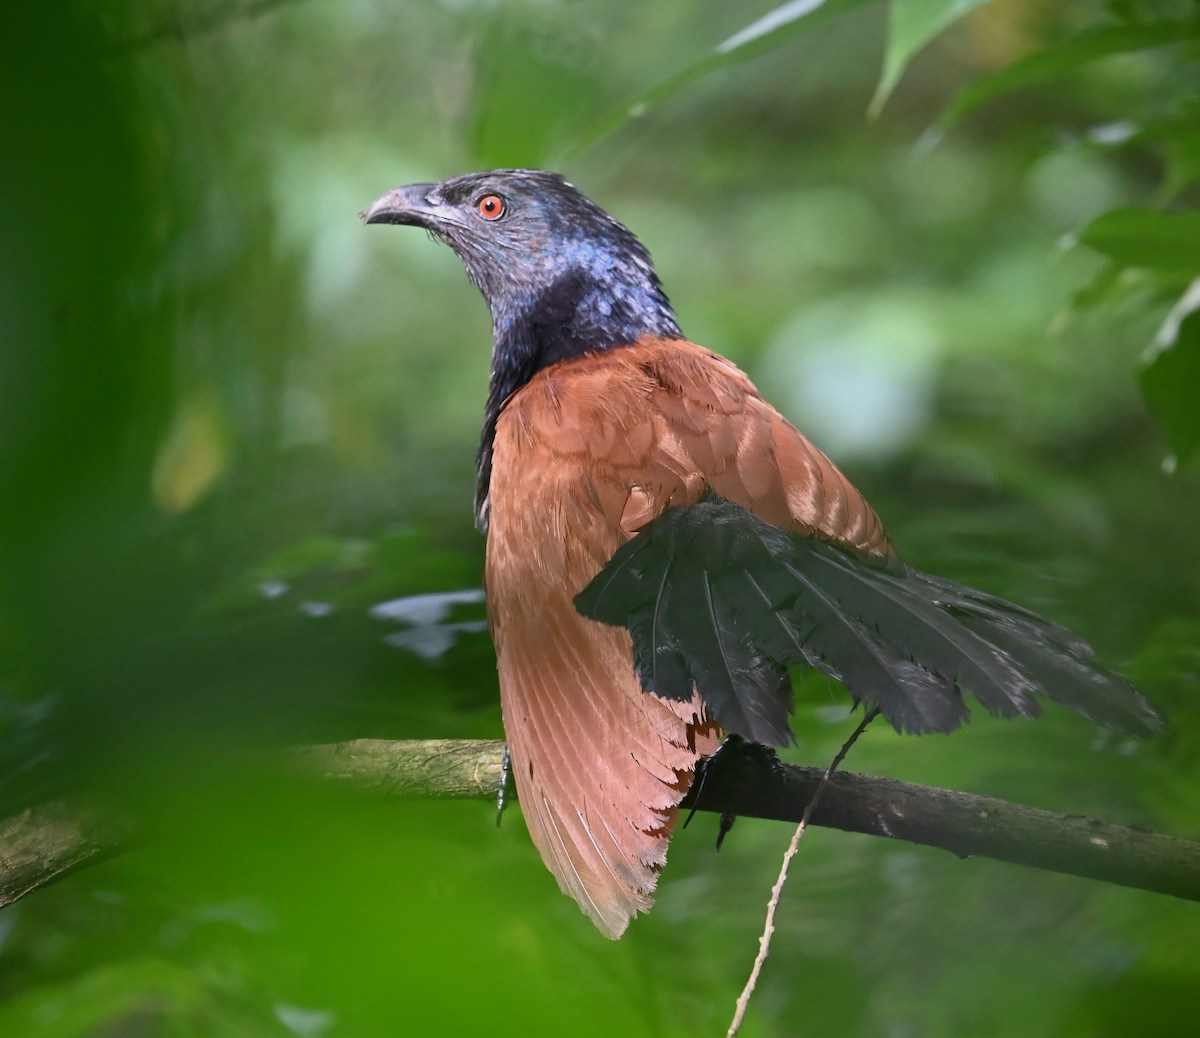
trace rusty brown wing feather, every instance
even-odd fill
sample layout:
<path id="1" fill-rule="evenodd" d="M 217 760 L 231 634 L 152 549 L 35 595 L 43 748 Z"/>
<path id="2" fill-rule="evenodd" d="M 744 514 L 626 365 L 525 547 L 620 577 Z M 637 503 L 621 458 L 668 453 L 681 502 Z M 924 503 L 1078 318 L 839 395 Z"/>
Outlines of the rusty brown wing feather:
<path id="1" fill-rule="evenodd" d="M 878 707 L 899 731 L 951 731 L 969 716 L 962 694 L 970 693 L 991 712 L 1004 717 L 1038 715 L 1040 696 L 1054 700 L 1110 728 L 1140 736 L 1160 730 L 1162 718 L 1124 679 L 1098 665 L 1084 640 L 1030 611 L 976 590 L 912 570 L 897 559 L 874 512 L 834 466 L 760 398 L 742 374 L 720 358 L 687 344 L 663 344 L 641 360 L 641 369 L 659 383 L 649 410 L 666 417 L 649 464 L 678 473 L 684 489 L 650 495 L 637 509 L 639 536 L 621 547 L 575 601 L 583 614 L 630 630 L 641 685 L 661 697 L 689 700 L 699 691 L 706 707 L 724 729 L 772 746 L 791 741 L 789 664 L 807 664 L 838 678 L 856 699 Z"/>
<path id="2" fill-rule="evenodd" d="M 504 720 L 521 804 L 534 842 L 561 886 L 608 936 L 617 937 L 637 911 L 648 908 L 677 811 L 699 759 L 714 751 L 720 734 L 695 693 L 675 699 L 645 694 L 633 667 L 629 631 L 597 622 L 578 613 L 573 600 L 629 538 L 669 507 L 695 504 L 708 486 L 788 529 L 829 539 L 867 557 L 890 558 L 890 547 L 876 515 L 834 466 L 760 398 L 744 375 L 723 359 L 688 343 L 655 340 L 551 367 L 539 373 L 509 401 L 496 422 L 487 563 L 489 612 L 496 646 Z"/>
<path id="3" fill-rule="evenodd" d="M 624 363 L 633 363 L 655 384 L 646 401 L 658 428 L 659 462 L 671 464 L 689 485 L 689 504 L 700 498 L 705 486 L 782 530 L 826 540 L 865 558 L 888 562 L 896 556 L 881 521 L 863 496 L 838 467 L 761 397 L 746 375 L 724 358 L 692 343 L 651 341 L 620 358 Z M 666 505 L 681 501 L 659 501 L 658 515 Z"/>

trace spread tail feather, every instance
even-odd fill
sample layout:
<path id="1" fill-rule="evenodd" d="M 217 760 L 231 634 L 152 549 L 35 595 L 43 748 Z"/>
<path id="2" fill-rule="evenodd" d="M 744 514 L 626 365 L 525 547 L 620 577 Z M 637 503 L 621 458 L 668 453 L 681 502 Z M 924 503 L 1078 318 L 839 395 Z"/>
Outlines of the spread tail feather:
<path id="1" fill-rule="evenodd" d="M 990 595 L 900 566 L 873 565 L 829 543 L 779 530 L 738 505 L 711 494 L 693 506 L 667 510 L 621 548 L 574 601 L 580 613 L 602 622 L 630 628 L 635 664 L 643 689 L 668 699 L 689 700 L 696 688 L 723 729 L 760 743 L 779 746 L 793 739 L 787 720 L 793 700 L 786 666 L 805 663 L 841 680 L 856 700 L 878 708 L 898 730 L 915 733 L 953 731 L 969 716 L 962 695 L 968 693 L 999 717 L 1039 715 L 1038 696 L 1057 702 L 1109 728 L 1141 737 L 1161 730 L 1164 721 L 1152 705 L 1119 676 L 1096 664 L 1090 646 L 1073 633 L 1023 608 Z"/>

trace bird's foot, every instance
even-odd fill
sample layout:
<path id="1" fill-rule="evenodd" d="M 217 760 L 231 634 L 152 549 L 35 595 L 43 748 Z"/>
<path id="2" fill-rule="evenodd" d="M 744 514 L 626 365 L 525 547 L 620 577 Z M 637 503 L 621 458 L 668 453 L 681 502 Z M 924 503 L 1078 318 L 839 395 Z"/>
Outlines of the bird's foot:
<path id="1" fill-rule="evenodd" d="M 698 809 L 716 808 L 740 800 L 743 792 L 758 792 L 766 783 L 775 786 L 783 796 L 783 766 L 772 748 L 750 741 L 731 733 L 712 755 L 700 762 L 690 793 L 684 802 L 690 809 L 683 825 L 687 826 Z M 721 821 L 716 844 L 718 850 L 737 819 L 736 811 L 721 810 Z"/>
<path id="2" fill-rule="evenodd" d="M 507 793 L 511 772 L 511 757 L 508 743 L 506 742 L 503 750 L 496 807 L 496 826 L 500 826 L 507 799 Z"/>

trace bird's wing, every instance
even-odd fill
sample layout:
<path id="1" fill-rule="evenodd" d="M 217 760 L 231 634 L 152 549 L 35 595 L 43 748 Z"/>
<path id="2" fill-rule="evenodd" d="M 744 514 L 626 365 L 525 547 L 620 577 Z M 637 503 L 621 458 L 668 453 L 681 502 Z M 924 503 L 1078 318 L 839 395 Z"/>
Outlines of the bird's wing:
<path id="1" fill-rule="evenodd" d="M 543 456 L 546 464 L 575 478 L 573 505 L 598 525 L 588 536 L 606 535 L 621 544 L 668 508 L 694 504 L 709 489 L 782 530 L 827 541 L 868 560 L 887 565 L 896 557 L 881 521 L 863 496 L 825 455 L 763 399 L 748 378 L 727 359 L 684 340 L 649 339 L 635 345 L 589 356 L 541 371 L 510 402 L 502 416 L 515 457 Z M 604 564 L 610 544 L 607 540 L 593 552 Z"/>
<path id="2" fill-rule="evenodd" d="M 628 630 L 587 619 L 575 608 L 574 597 L 603 569 L 620 546 L 669 507 L 692 505 L 710 488 L 790 530 L 830 540 L 866 557 L 890 559 L 890 547 L 877 516 L 835 467 L 760 398 L 744 375 L 723 359 L 688 343 L 654 341 L 561 364 L 539 373 L 509 401 L 498 419 L 494 447 L 487 568 L 489 610 L 496 647 L 504 718 L 521 803 L 534 841 L 561 885 L 608 936 L 619 936 L 633 914 L 648 907 L 679 802 L 689 785 L 697 762 L 717 746 L 719 732 L 689 683 L 686 695 L 645 695 L 632 664 L 633 646 Z M 786 675 L 780 667 L 769 693 L 786 696 Z"/>
<path id="3" fill-rule="evenodd" d="M 1145 736 L 1162 728 L 1162 717 L 1125 680 L 1097 664 L 1087 643 L 1037 614 L 972 589 L 916 572 L 898 561 L 874 512 L 831 463 L 762 400 L 744 376 L 724 360 L 691 345 L 676 344 L 629 356 L 661 384 L 648 409 L 656 415 L 654 445 L 642 467 L 672 474 L 638 501 L 630 528 L 641 533 L 617 551 L 575 602 L 584 615 L 629 629 L 641 685 L 661 697 L 689 700 L 697 691 L 722 728 L 773 746 L 790 740 L 791 689 L 785 675 L 788 664 L 813 665 L 843 682 L 855 699 L 878 707 L 899 731 L 950 731 L 966 720 L 965 691 L 998 716 L 1036 716 L 1041 695 L 1119 731 Z"/>
<path id="4" fill-rule="evenodd" d="M 632 467 L 668 472 L 686 484 L 687 492 L 666 500 L 652 488 L 644 513 L 631 518 L 648 521 L 670 506 L 695 503 L 707 488 L 781 530 L 825 540 L 864 558 L 887 564 L 896 556 L 881 521 L 862 494 L 823 453 L 761 397 L 746 375 L 726 359 L 689 342 L 653 340 L 613 356 L 611 363 L 635 367 L 654 383 L 643 407 L 643 422 L 648 411 L 656 433 L 651 448 Z"/>
<path id="5" fill-rule="evenodd" d="M 620 456 L 616 469 L 627 473 L 631 454 L 650 447 L 641 430 L 614 427 L 599 413 L 609 411 L 592 393 L 576 401 L 577 382 L 550 368 L 515 395 L 499 417 L 494 446 L 486 572 L 489 612 L 496 649 L 504 721 L 520 802 L 533 840 L 560 885 L 610 938 L 620 936 L 632 915 L 649 907 L 679 802 L 689 786 L 697 761 L 717 748 L 717 733 L 695 695 L 679 701 L 644 695 L 631 664 L 632 650 L 629 632 L 582 617 L 573 604 L 574 595 L 601 569 L 624 539 L 619 525 L 631 492 L 611 464 L 592 464 L 605 447 Z M 610 405 L 630 390 L 620 382 L 610 384 Z"/>
<path id="6" fill-rule="evenodd" d="M 623 628 L 591 629 L 601 626 L 578 615 L 567 594 L 547 594 L 516 603 L 501 593 L 493 611 L 505 729 L 520 803 L 533 840 L 563 891 L 575 899 L 602 932 L 616 939 L 636 913 L 648 909 L 675 821 L 677 805 L 690 786 L 697 760 L 714 752 L 719 742 L 716 726 L 706 720 L 698 696 L 682 703 L 643 694 L 630 663 L 630 637 Z"/>

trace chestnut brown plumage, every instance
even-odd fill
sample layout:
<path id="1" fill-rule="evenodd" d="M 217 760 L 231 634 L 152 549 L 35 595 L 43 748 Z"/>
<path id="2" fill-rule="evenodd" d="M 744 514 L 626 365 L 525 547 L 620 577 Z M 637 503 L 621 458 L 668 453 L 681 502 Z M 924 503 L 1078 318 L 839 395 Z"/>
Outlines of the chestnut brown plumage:
<path id="1" fill-rule="evenodd" d="M 1125 680 L 1095 664 L 1090 647 L 1070 632 L 1009 602 L 912 570 L 900 560 L 874 510 L 831 462 L 762 398 L 731 362 L 683 338 L 646 250 L 628 230 L 554 173 L 503 169 L 397 189 L 372 204 L 365 221 L 418 225 L 454 248 L 490 306 L 494 335 L 492 372 L 477 465 L 476 516 L 487 537 L 486 583 L 505 725 L 519 797 L 533 839 L 560 885 L 610 938 L 621 935 L 633 915 L 648 908 L 676 818 L 699 762 L 729 733 L 774 746 L 791 740 L 789 664 L 817 667 L 843 682 L 855 700 L 876 707 L 902 732 L 950 731 L 966 719 L 965 692 L 1000 716 L 1037 716 L 1039 696 L 1055 700 L 1113 729 L 1144 736 L 1161 728 L 1161 717 Z"/>

